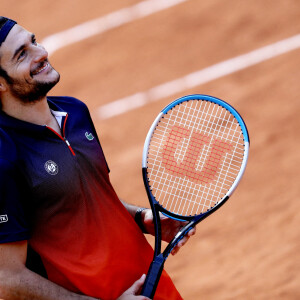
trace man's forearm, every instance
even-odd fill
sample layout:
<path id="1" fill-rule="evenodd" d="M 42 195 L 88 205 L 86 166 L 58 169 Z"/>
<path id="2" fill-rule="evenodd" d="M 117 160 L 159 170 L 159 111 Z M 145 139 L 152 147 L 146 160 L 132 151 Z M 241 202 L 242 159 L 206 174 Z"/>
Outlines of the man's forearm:
<path id="1" fill-rule="evenodd" d="M 88 300 L 97 299 L 90 297 L 76 294 L 71 292 L 48 280 L 31 271 L 24 267 L 20 270 L 16 271 L 8 271 L 0 270 L 0 299 L 7 300 Z"/>
<path id="2" fill-rule="evenodd" d="M 139 208 L 141 208 L 141 207 L 130 204 L 122 200 L 120 200 L 130 214 L 134 219 L 136 213 Z"/>
<path id="3" fill-rule="evenodd" d="M 148 209 L 140 207 L 130 204 L 129 204 L 121 200 L 121 201 L 127 210 L 134 219 L 136 223 L 140 228 L 143 233 L 149 233 L 149 232 L 146 228 L 143 220 L 144 220 L 146 210 Z"/>

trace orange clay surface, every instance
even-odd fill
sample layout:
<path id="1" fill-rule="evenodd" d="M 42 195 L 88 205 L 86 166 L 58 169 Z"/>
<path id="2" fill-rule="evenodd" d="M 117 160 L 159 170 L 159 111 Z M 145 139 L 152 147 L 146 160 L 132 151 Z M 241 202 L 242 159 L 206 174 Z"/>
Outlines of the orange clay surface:
<path id="1" fill-rule="evenodd" d="M 300 160 L 300 50 L 295 50 L 229 75 L 149 104 L 119 116 L 104 120 L 97 118 L 96 109 L 104 104 L 153 87 L 220 62 L 298 34 L 300 30 L 300 4 L 298 0 L 256 0 L 250 1 L 228 0 L 213 0 L 207 1 L 191 0 L 61 49 L 49 57 L 52 64 L 61 74 L 61 81 L 50 94 L 55 95 L 70 95 L 82 99 L 89 106 L 111 170 L 111 179 L 120 197 L 130 202 L 144 206 L 148 206 L 141 175 L 141 162 L 144 139 L 151 124 L 159 111 L 173 99 L 191 93 L 209 94 L 225 100 L 234 106 L 240 113 L 248 126 L 251 140 L 249 164 L 242 182 L 228 203 L 198 226 L 196 234 L 176 256 L 167 258 L 166 268 L 185 300 L 266 299 L 300 299 L 300 207 L 299 194 L 300 176 L 299 172 Z M 0 0 L 1 14 L 15 19 L 27 29 L 34 32 L 39 40 L 55 33 L 128 6 L 136 4 L 138 0 L 90 1 L 70 0 L 25 0 Z"/>

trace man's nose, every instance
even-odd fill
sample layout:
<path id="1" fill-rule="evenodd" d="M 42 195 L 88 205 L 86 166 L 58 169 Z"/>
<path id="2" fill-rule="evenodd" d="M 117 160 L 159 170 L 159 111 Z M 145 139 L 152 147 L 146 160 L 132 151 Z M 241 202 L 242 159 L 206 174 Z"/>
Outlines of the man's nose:
<path id="1" fill-rule="evenodd" d="M 36 47 L 35 55 L 34 60 L 34 62 L 39 62 L 44 60 L 48 58 L 48 53 L 44 47 L 38 44 Z"/>

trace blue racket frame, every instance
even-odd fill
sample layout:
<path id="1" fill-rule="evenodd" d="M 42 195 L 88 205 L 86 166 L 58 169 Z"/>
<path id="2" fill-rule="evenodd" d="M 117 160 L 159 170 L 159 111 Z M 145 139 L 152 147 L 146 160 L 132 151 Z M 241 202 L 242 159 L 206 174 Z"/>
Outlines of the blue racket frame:
<path id="1" fill-rule="evenodd" d="M 197 94 L 182 97 L 174 101 L 168 105 L 162 110 L 153 123 L 149 131 L 145 141 L 143 154 L 142 167 L 143 180 L 153 214 L 153 218 L 155 230 L 155 243 L 153 260 L 149 268 L 145 282 L 141 294 L 150 298 L 153 298 L 166 260 L 172 250 L 187 233 L 197 224 L 206 218 L 222 206 L 229 198 L 237 186 L 244 172 L 247 163 L 250 143 L 248 131 L 246 126 L 240 114 L 230 105 L 226 102 L 218 98 L 207 95 Z M 229 111 L 237 120 L 242 130 L 245 145 L 244 156 L 240 171 L 236 179 L 231 188 L 221 200 L 205 212 L 195 216 L 183 216 L 170 212 L 163 207 L 159 203 L 152 194 L 147 175 L 147 155 L 152 135 L 157 125 L 163 116 L 167 113 L 174 107 L 183 102 L 190 101 L 193 100 L 202 100 L 211 102 L 220 105 Z M 190 222 L 181 229 L 167 246 L 161 254 L 161 235 L 160 212 L 170 218 L 181 221 L 186 221 Z"/>

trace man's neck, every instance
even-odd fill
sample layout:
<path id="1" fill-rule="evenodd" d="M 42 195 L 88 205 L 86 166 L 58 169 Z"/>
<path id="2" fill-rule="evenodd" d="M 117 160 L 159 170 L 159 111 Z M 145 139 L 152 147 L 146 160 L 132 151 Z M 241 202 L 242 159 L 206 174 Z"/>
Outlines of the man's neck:
<path id="1" fill-rule="evenodd" d="M 23 103 L 16 99 L 11 99 L 8 101 L 3 101 L 2 105 L 2 109 L 6 114 L 10 116 L 18 119 L 24 121 L 38 125 L 47 125 L 53 129 L 60 134 L 60 129 L 57 123 L 55 118 L 52 114 L 47 101 L 47 97 L 45 97 L 37 102 L 31 103 Z"/>
<path id="2" fill-rule="evenodd" d="M 47 122 L 51 116 L 51 113 L 47 101 L 46 97 L 36 102 L 30 103 L 23 103 L 17 99 L 12 98 L 7 101 L 3 101 L 2 106 L 2 110 L 7 114 L 13 117 L 21 120 L 39 125 L 47 124 Z"/>

